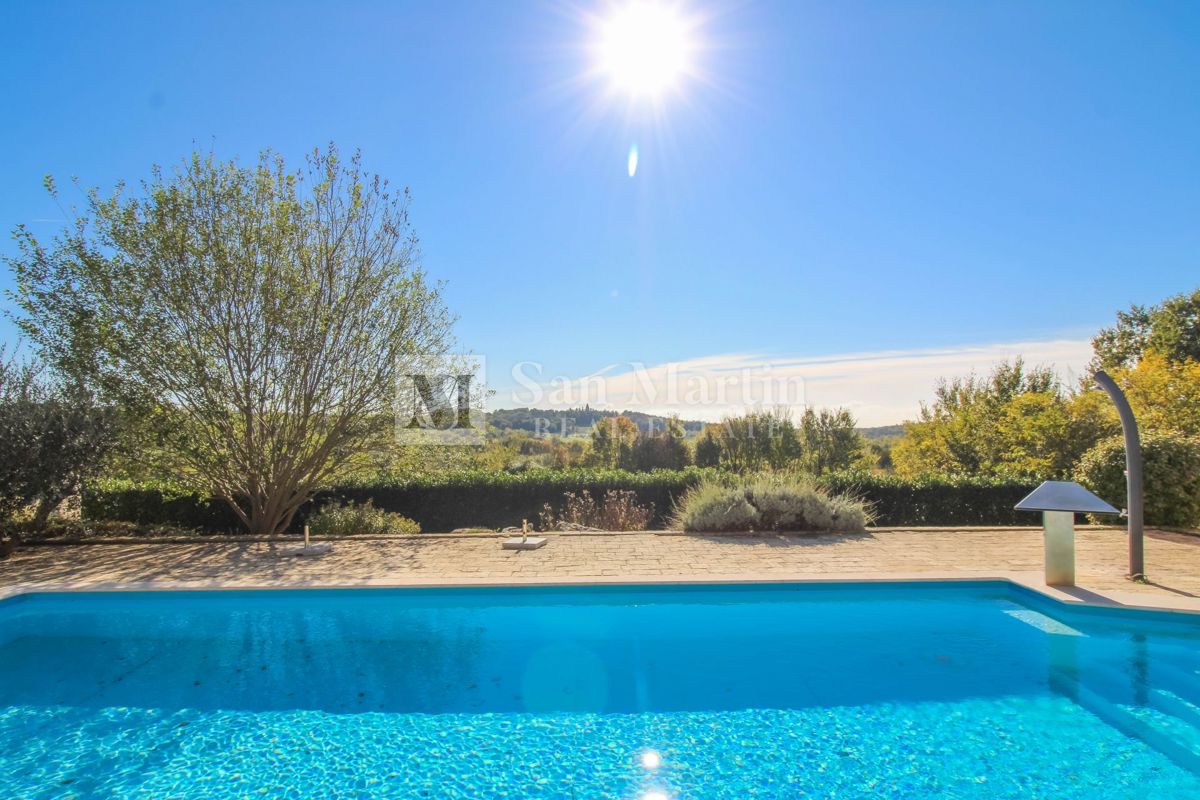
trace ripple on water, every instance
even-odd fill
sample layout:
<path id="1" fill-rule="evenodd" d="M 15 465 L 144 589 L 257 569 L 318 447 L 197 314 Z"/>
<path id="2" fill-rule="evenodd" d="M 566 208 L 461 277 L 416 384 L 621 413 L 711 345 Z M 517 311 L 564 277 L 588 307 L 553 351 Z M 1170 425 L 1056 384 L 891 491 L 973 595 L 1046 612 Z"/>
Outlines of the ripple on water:
<path id="1" fill-rule="evenodd" d="M 611 714 L 444 714 L 162 711 L 128 708 L 11 707 L 0 718 L 0 798 L 27 798 L 272 798 L 622 798 L 665 797 L 725 800 L 752 798 L 1039 798 L 1091 800 L 1194 798 L 1200 796 L 1200 780 L 1141 743 L 1124 736 L 1063 697 L 992 698 L 957 702 L 724 712 Z M 653 750 L 662 762 L 649 767 L 642 757 Z"/>

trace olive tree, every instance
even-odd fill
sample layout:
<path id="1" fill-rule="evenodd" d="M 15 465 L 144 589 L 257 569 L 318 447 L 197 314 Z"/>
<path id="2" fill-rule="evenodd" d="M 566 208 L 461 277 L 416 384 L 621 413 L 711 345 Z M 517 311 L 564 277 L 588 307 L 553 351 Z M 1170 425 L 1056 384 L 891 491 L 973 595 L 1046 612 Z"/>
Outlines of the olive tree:
<path id="1" fill-rule="evenodd" d="M 447 351 L 452 323 L 436 285 L 427 282 L 407 215 L 408 194 L 363 171 L 357 155 L 345 162 L 333 146 L 310 153 L 303 168 L 289 171 L 281 157 L 266 151 L 252 164 L 219 161 L 210 154 L 194 153 L 171 171 L 158 168 L 133 192 L 122 184 L 109 196 L 90 189 L 76 221 L 47 245 L 22 228 L 17 229 L 18 254 L 9 261 L 16 275 L 21 327 L 53 365 L 117 399 L 155 429 L 168 467 L 180 482 L 224 499 L 252 533 L 281 533 L 316 489 L 341 475 L 379 437 L 387 434 L 396 380 L 411 360 Z"/>
<path id="2" fill-rule="evenodd" d="M 7 518 L 26 508 L 33 508 L 33 523 L 42 524 L 64 499 L 78 492 L 84 480 L 98 473 L 118 443 L 118 416 L 113 408 L 95 403 L 91 395 L 81 387 L 68 385 L 47 374 L 42 364 L 6 356 L 6 349 L 0 346 L 0 518 Z"/>

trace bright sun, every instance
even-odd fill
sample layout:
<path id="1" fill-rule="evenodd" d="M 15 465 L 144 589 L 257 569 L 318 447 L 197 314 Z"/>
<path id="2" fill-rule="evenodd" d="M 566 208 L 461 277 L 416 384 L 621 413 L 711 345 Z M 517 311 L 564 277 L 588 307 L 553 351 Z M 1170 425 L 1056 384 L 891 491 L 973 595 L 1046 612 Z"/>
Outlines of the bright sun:
<path id="1" fill-rule="evenodd" d="M 657 99 L 676 86 L 680 78 L 690 69 L 694 46 L 690 24 L 674 7 L 651 0 L 635 0 L 615 10 L 612 16 L 600 23 L 597 47 L 600 69 L 607 74 L 617 88 L 635 98 Z"/>

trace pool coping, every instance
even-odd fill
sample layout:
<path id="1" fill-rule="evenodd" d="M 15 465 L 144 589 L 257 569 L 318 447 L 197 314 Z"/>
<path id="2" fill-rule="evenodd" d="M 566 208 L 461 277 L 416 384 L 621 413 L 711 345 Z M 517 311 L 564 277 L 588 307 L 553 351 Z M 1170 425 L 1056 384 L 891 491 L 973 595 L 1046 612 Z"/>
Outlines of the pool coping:
<path id="1" fill-rule="evenodd" d="M 816 585 L 856 584 L 1000 583 L 1069 608 L 1123 609 L 1133 611 L 1178 614 L 1200 617 L 1200 598 L 1180 596 L 1176 599 L 1139 597 L 1143 593 L 1109 589 L 1096 590 L 1081 586 L 1066 587 L 1045 585 L 1037 575 L 998 572 L 994 573 L 951 574 L 933 572 L 929 573 L 861 574 L 840 574 L 836 576 L 788 575 L 754 576 L 740 575 L 610 576 L 594 577 L 464 578 L 393 581 L 388 580 L 347 582 L 295 580 L 269 584 L 223 580 L 207 581 L 144 581 L 15 583 L 0 587 L 0 602 L 28 595 L 56 593 L 129 592 L 185 592 L 415 589 L 620 586 L 687 585 L 701 586 L 807 584 Z"/>
<path id="2" fill-rule="evenodd" d="M 253 543 L 276 544 L 294 544 L 302 540 L 301 534 L 263 535 L 214 533 L 210 534 L 147 536 L 112 535 L 50 538 L 28 538 L 20 544 L 22 548 L 83 546 L 235 544 Z M 655 529 L 619 531 L 590 529 L 575 531 L 538 531 L 538 536 L 575 538 L 582 537 L 618 537 L 652 535 L 657 536 L 703 538 L 753 538 L 757 537 L 816 538 L 827 536 L 844 536 L 844 531 L 686 531 L 678 529 Z M 313 537 L 315 541 L 328 542 L 351 541 L 419 541 L 498 539 L 510 538 L 514 531 L 480 529 L 473 531 L 434 531 L 417 533 L 381 534 L 358 534 L 336 537 Z M 1042 531 L 1041 525 L 947 525 L 866 526 L 862 533 L 922 533 L 927 531 L 972 533 L 989 532 L 1019 532 Z M 1075 531 L 1125 530 L 1120 526 L 1077 524 Z M 1147 530 L 1200 535 L 1198 531 L 1156 527 Z"/>

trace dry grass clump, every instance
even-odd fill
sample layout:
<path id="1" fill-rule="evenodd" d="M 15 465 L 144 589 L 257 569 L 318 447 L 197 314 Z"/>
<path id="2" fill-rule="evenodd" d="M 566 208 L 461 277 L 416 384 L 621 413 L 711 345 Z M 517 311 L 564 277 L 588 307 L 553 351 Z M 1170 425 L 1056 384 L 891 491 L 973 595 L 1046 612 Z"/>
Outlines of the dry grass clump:
<path id="1" fill-rule="evenodd" d="M 831 495 L 806 476 L 789 473 L 768 473 L 748 476 L 724 476 L 707 479 L 688 491 L 677 504 L 673 524 L 681 530 L 703 532 L 746 531 L 817 531 L 848 532 L 862 530 L 873 518 L 868 504 L 855 498 Z"/>
<path id="2" fill-rule="evenodd" d="M 586 489 L 580 493 L 565 492 L 562 510 L 557 512 L 549 503 L 545 504 L 539 516 L 539 530 L 600 530 L 613 531 L 646 530 L 654 516 L 654 504 L 638 505 L 636 492 L 625 490 L 608 490 L 598 501 Z"/>

